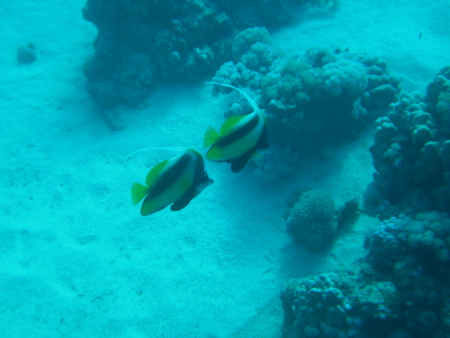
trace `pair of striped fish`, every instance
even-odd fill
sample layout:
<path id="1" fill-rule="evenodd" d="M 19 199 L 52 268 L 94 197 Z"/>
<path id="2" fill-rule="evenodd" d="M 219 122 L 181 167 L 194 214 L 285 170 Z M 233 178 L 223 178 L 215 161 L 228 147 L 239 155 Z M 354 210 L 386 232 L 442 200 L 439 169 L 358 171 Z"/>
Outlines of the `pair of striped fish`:
<path id="1" fill-rule="evenodd" d="M 147 175 L 145 185 L 134 183 L 132 187 L 132 200 L 135 206 L 144 198 L 141 208 L 141 215 L 146 216 L 161 210 L 171 204 L 171 211 L 178 211 L 187 206 L 192 199 L 213 182 L 208 176 L 204 168 L 204 160 L 200 153 L 192 149 L 185 149 L 182 153 L 170 159 L 159 163 L 152 168 Z M 209 84 L 225 86 L 239 91 L 248 101 L 253 109 L 252 113 L 245 116 L 234 116 L 227 119 L 222 125 L 218 133 L 211 125 L 205 133 L 203 144 L 204 148 L 210 147 L 206 154 L 207 159 L 214 162 L 226 162 L 231 163 L 231 170 L 235 173 L 241 171 L 249 160 L 255 156 L 257 149 L 264 149 L 268 147 L 267 140 L 268 131 L 266 118 L 254 101 L 249 95 L 240 89 L 230 85 L 212 82 L 206 82 Z"/>

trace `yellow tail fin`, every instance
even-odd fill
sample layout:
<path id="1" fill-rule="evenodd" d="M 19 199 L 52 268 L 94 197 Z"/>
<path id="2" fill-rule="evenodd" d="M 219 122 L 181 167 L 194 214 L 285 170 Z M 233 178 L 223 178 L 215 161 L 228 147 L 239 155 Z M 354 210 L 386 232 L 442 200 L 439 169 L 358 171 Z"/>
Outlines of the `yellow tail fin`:
<path id="1" fill-rule="evenodd" d="M 137 183 L 133 183 L 131 190 L 132 196 L 132 200 L 134 205 L 136 205 L 147 195 L 147 191 L 149 189 L 145 186 L 141 184 Z"/>
<path id="2" fill-rule="evenodd" d="M 203 144 L 203 148 L 206 148 L 210 146 L 216 142 L 219 138 L 219 134 L 217 132 L 213 127 L 209 126 L 206 131 L 204 137 Z"/>

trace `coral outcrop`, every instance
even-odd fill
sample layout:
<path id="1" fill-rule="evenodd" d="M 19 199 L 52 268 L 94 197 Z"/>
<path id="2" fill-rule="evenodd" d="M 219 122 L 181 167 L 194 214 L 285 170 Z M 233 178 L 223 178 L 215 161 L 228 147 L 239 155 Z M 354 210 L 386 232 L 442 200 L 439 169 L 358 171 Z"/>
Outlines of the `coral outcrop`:
<path id="1" fill-rule="evenodd" d="M 297 202 L 292 209 L 287 220 L 287 232 L 293 237 L 295 241 L 308 247 L 311 251 L 318 252 L 322 250 L 334 237 L 336 230 L 336 224 L 334 219 L 335 215 L 335 206 L 331 197 L 321 190 L 311 190 L 303 193 L 299 198 Z"/>
<path id="2" fill-rule="evenodd" d="M 300 157 L 320 153 L 327 145 L 348 142 L 357 139 L 364 128 L 378 117 L 387 113 L 390 104 L 396 101 L 399 90 L 399 80 L 389 75 L 386 65 L 382 60 L 362 54 L 353 54 L 346 50 L 333 50 L 325 48 L 310 49 L 304 54 L 288 55 L 273 46 L 267 32 L 260 28 L 254 28 L 243 31 L 232 44 L 240 46 L 234 58 L 240 57 L 239 61 L 225 63 L 217 72 L 212 81 L 225 83 L 238 87 L 244 87 L 268 116 L 270 140 L 271 149 L 257 161 L 259 176 L 269 181 L 275 181 L 290 172 L 282 156 L 276 155 L 288 152 Z M 252 110 L 242 98 L 237 98 L 225 114 L 226 117 L 247 114 Z M 212 94 L 229 93 L 227 89 L 215 87 Z"/>
<path id="3" fill-rule="evenodd" d="M 364 243 L 369 252 L 353 270 L 324 274 L 310 278 L 290 280 L 281 291 L 281 299 L 284 312 L 283 337 L 293 338 L 314 337 L 356 337 L 360 338 L 391 337 L 446 337 L 450 335 L 450 288 L 448 281 L 450 274 L 450 217 L 446 214 L 435 212 L 429 212 L 410 217 L 386 219 Z"/>
<path id="4" fill-rule="evenodd" d="M 286 222 L 287 226 L 286 230 L 293 238 L 298 243 L 307 247 L 313 252 L 320 252 L 330 244 L 340 232 L 347 230 L 358 218 L 358 199 L 353 199 L 348 201 L 341 207 L 336 210 L 334 200 L 325 192 L 321 190 L 311 190 L 306 186 L 295 191 L 290 198 L 288 204 L 290 208 L 288 213 Z"/>
<path id="5" fill-rule="evenodd" d="M 317 6 L 328 7 L 338 1 L 274 0 L 265 1 L 179 0 L 156 1 L 144 0 L 88 0 L 82 12 L 85 20 L 92 22 L 98 29 L 98 34 L 94 43 L 95 51 L 93 58 L 85 63 L 83 70 L 87 80 L 87 91 L 95 101 L 105 107 L 120 104 L 137 105 L 144 100 L 153 86 L 160 81 L 190 81 L 197 80 L 215 71 L 226 61 L 234 57 L 239 58 L 240 51 L 246 45 L 232 44 L 233 37 L 244 29 L 255 26 L 277 27 L 291 22 L 295 8 L 306 3 L 311 3 Z"/>
<path id="6" fill-rule="evenodd" d="M 446 67 L 440 71 L 435 80 L 428 86 L 427 94 L 424 98 L 418 93 L 409 94 L 403 93 L 388 115 L 375 121 L 376 128 L 373 144 L 370 149 L 376 171 L 373 183 L 368 187 L 365 198 L 367 208 L 381 213 L 382 218 L 396 216 L 401 212 L 411 212 L 435 210 L 446 211 L 450 210 L 450 98 L 450 67 Z"/>
<path id="7" fill-rule="evenodd" d="M 284 312 L 284 320 L 282 329 L 283 337 L 288 338 L 297 338 L 356 337 L 360 338 L 371 337 L 382 337 L 390 331 L 395 332 L 395 327 L 390 327 L 400 315 L 399 301 L 400 295 L 392 282 L 386 281 L 375 281 L 371 278 L 373 273 L 369 266 L 362 264 L 357 271 L 340 271 L 324 274 L 310 278 L 291 280 L 284 286 L 281 292 L 281 299 Z"/>
<path id="8" fill-rule="evenodd" d="M 447 215 L 435 211 L 427 213 L 418 214 L 413 218 L 394 219 L 386 220 L 366 242 L 366 246 L 369 250 L 367 258 L 369 263 L 374 267 L 378 279 L 392 280 L 401 295 L 404 322 L 402 325 L 410 332 L 412 337 L 422 337 L 426 336 L 443 337 L 450 335 L 450 316 L 448 310 L 450 306 L 450 288 L 447 283 L 450 273 L 450 219 Z"/>

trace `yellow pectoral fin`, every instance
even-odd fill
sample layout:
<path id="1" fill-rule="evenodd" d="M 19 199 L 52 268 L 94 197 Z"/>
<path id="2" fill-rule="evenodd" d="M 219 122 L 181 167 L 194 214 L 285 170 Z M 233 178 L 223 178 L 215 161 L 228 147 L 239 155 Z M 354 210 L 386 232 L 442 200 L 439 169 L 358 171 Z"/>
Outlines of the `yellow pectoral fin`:
<path id="1" fill-rule="evenodd" d="M 218 146 L 214 146 L 210 148 L 206 154 L 206 158 L 211 161 L 223 161 L 228 159 L 226 157 L 225 159 L 222 151 Z"/>
<path id="2" fill-rule="evenodd" d="M 141 184 L 137 183 L 133 183 L 131 190 L 132 196 L 132 200 L 134 205 L 136 205 L 147 195 L 148 189 L 147 187 Z"/>
<path id="3" fill-rule="evenodd" d="M 203 148 L 206 148 L 217 142 L 220 136 L 219 135 L 213 127 L 209 126 L 206 131 L 204 137 L 203 144 Z"/>
<path id="4" fill-rule="evenodd" d="M 149 172 L 146 177 L 146 185 L 149 187 L 151 187 L 159 175 L 160 175 L 162 171 L 166 166 L 169 161 L 170 160 L 165 160 L 155 165 Z"/>
<path id="5" fill-rule="evenodd" d="M 233 116 L 229 118 L 228 118 L 222 125 L 220 129 L 220 134 L 222 137 L 228 135 L 245 116 Z"/>
<path id="6" fill-rule="evenodd" d="M 149 198 L 147 197 L 144 201 L 141 207 L 141 215 L 143 216 L 147 216 L 163 209 L 168 205 L 163 204 L 156 198 Z"/>

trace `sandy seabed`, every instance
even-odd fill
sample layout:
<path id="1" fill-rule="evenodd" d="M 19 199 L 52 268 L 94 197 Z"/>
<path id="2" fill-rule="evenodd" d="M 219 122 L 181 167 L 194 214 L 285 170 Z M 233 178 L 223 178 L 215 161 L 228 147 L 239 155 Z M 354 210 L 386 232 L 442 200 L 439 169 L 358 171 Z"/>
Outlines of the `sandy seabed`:
<path id="1" fill-rule="evenodd" d="M 163 211 L 145 218 L 131 205 L 129 189 L 132 182 L 142 182 L 149 168 L 169 156 L 165 152 L 144 152 L 128 158 L 128 154 L 145 147 L 200 147 L 205 127 L 222 123 L 228 97 L 213 98 L 204 84 L 160 86 L 152 93 L 143 109 L 117 108 L 119 119 L 112 123 L 124 127 L 117 131 L 107 123 L 84 91 L 83 63 L 93 54 L 94 27 L 82 19 L 81 9 L 85 1 L 50 0 L 40 3 L 24 0 L 0 4 L 1 31 L 0 68 L 0 185 L 0 331 L 4 337 L 215 337 L 279 337 L 282 318 L 279 294 L 280 286 L 290 278 L 302 277 L 346 267 L 363 253 L 362 238 L 378 221 L 363 214 L 352 231 L 339 238 L 331 251 L 317 256 L 294 245 L 285 231 L 284 211 L 286 198 L 295 186 L 304 185 L 326 190 L 339 205 L 349 198 L 361 197 L 372 177 L 373 169 L 368 148 L 372 139 L 370 133 L 354 143 L 328 151 L 320 159 L 306 160 L 292 177 L 274 186 L 255 180 L 251 165 L 239 174 L 231 173 L 228 165 L 207 163 L 207 171 L 216 182 L 180 212 Z M 296 23 L 271 34 L 275 43 L 288 52 L 300 52 L 315 46 L 349 47 L 351 52 L 366 52 L 386 60 L 391 73 L 403 78 L 402 86 L 405 90 L 422 92 L 440 69 L 450 64 L 449 2 L 368 0 L 347 0 L 331 16 L 306 15 Z M 33 42 L 38 50 L 37 62 L 29 65 L 17 65 L 16 47 Z"/>

